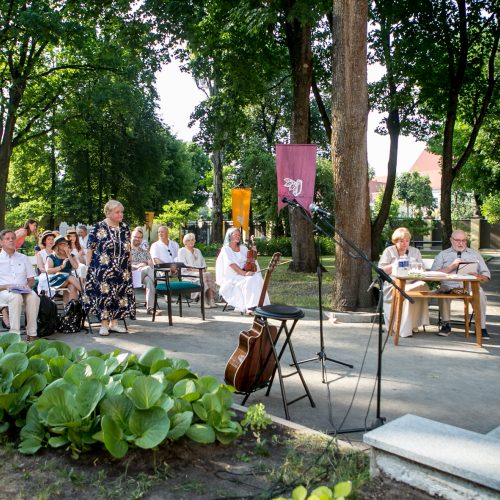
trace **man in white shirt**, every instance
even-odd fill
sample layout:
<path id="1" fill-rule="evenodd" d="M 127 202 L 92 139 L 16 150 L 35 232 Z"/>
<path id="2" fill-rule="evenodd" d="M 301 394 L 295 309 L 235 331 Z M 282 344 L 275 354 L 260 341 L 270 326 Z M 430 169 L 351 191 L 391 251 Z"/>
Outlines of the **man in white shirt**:
<path id="1" fill-rule="evenodd" d="M 154 264 L 167 263 L 174 262 L 178 254 L 179 246 L 176 242 L 169 239 L 169 230 L 167 226 L 160 226 L 158 229 L 158 241 L 152 244 L 150 251 Z"/>
<path id="2" fill-rule="evenodd" d="M 88 234 L 87 227 L 83 225 L 79 226 L 78 230 L 80 246 L 83 248 L 81 249 L 87 250 L 88 236 Z"/>
<path id="3" fill-rule="evenodd" d="M 0 232 L 0 240 L 2 248 L 0 255 L 0 304 L 8 305 L 10 322 L 10 332 L 16 333 L 20 333 L 20 320 L 22 307 L 24 302 L 27 324 L 26 330 L 27 336 L 27 342 L 32 341 L 37 339 L 37 319 L 40 299 L 32 289 L 35 284 L 35 273 L 32 265 L 26 255 L 16 252 L 16 236 L 13 230 L 6 229 Z M 10 291 L 17 288 L 18 292 Z"/>

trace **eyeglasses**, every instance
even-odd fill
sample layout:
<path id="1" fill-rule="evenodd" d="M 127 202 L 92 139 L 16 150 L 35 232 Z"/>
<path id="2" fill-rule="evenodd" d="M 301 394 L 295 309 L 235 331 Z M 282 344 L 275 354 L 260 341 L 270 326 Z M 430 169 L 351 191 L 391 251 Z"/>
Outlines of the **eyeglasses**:
<path id="1" fill-rule="evenodd" d="M 453 238 L 453 242 L 454 241 L 458 243 L 466 243 L 467 241 L 467 239 L 459 239 Z"/>

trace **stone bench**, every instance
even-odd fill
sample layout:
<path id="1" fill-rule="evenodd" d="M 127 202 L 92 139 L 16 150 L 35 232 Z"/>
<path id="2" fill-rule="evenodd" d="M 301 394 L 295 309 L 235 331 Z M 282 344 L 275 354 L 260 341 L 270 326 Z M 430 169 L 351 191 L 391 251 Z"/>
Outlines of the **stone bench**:
<path id="1" fill-rule="evenodd" d="M 499 498 L 500 484 L 500 440 L 495 430 L 489 435 L 480 434 L 456 427 L 409 414 L 364 434 L 364 442 L 372 447 L 371 464 L 372 476 L 381 472 L 397 480 L 411 485 L 434 495 L 439 495 L 445 498 Z"/>

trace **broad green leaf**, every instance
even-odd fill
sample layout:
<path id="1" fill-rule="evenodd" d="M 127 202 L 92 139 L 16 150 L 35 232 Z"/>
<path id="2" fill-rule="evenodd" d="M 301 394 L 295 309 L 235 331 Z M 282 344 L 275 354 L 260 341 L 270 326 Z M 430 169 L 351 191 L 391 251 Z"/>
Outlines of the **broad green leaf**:
<path id="1" fill-rule="evenodd" d="M 200 393 L 197 390 L 196 384 L 193 380 L 189 379 L 183 379 L 176 383 L 173 389 L 173 396 L 181 398 L 187 401 L 194 401 L 200 397 Z"/>
<path id="2" fill-rule="evenodd" d="M 174 399 L 167 395 L 167 394 L 163 393 L 156 403 L 155 406 L 161 407 L 163 409 L 168 412 L 169 411 L 173 408 L 174 404 Z"/>
<path id="3" fill-rule="evenodd" d="M 43 374 L 36 373 L 26 381 L 23 386 L 29 388 L 30 394 L 31 396 L 35 396 L 43 391 L 47 384 L 47 380 Z"/>
<path id="4" fill-rule="evenodd" d="M 76 408 L 82 418 L 87 418 L 94 410 L 101 399 L 104 392 L 103 386 L 98 380 L 92 379 L 88 379 L 83 381 L 77 391 L 75 396 Z"/>
<path id="5" fill-rule="evenodd" d="M 26 369 L 17 375 L 16 375 L 12 381 L 12 385 L 15 389 L 19 389 L 27 379 L 36 373 L 36 372 L 28 368 L 26 368 Z"/>
<path id="6" fill-rule="evenodd" d="M 334 488 L 334 498 L 344 498 L 348 496 L 352 491 L 352 485 L 351 481 L 345 481 L 343 482 L 337 483 Z"/>
<path id="7" fill-rule="evenodd" d="M 220 383 L 215 377 L 211 376 L 203 376 L 198 379 L 198 384 L 201 390 L 202 388 L 203 392 L 216 392 L 220 386 L 221 385 Z"/>
<path id="8" fill-rule="evenodd" d="M 19 452 L 26 454 L 35 454 L 41 447 L 45 434 L 45 430 L 40 420 L 36 407 L 33 404 L 28 411 L 26 418 L 26 422 L 20 433 L 21 441 L 19 448 Z"/>
<path id="9" fill-rule="evenodd" d="M 166 356 L 165 351 L 159 347 L 155 347 L 150 349 L 143 354 L 139 358 L 139 363 L 143 366 L 151 368 L 154 363 L 159 360 L 164 360 Z"/>
<path id="10" fill-rule="evenodd" d="M 74 364 L 68 368 L 65 372 L 63 377 L 65 381 L 77 387 L 81 384 L 83 380 L 87 379 L 91 376 L 92 372 L 91 367 L 87 365 L 79 364 Z"/>
<path id="11" fill-rule="evenodd" d="M 9 333 L 11 332 L 0 335 L 0 347 L 5 350 L 8 346 L 12 344 L 21 342 L 21 338 L 19 334 L 15 333 Z"/>
<path id="12" fill-rule="evenodd" d="M 131 388 L 138 377 L 142 377 L 143 376 L 142 372 L 140 372 L 135 370 L 131 370 L 124 373 L 123 374 L 120 379 L 122 384 L 124 388 Z"/>
<path id="13" fill-rule="evenodd" d="M 81 418 L 77 410 L 74 405 L 74 401 L 71 401 L 72 404 L 69 404 L 65 406 L 56 406 L 50 409 L 48 412 L 46 421 L 48 426 L 53 427 L 76 427 L 81 425 Z"/>
<path id="14" fill-rule="evenodd" d="M 16 342 L 18 343 L 13 343 L 9 345 L 5 351 L 5 353 L 15 353 L 13 352 L 22 353 L 26 353 L 28 349 L 28 344 L 23 342 Z"/>
<path id="15" fill-rule="evenodd" d="M 192 403 L 192 406 L 193 410 L 200 419 L 206 422 L 208 418 L 208 414 L 207 410 L 201 402 L 202 401 L 196 401 Z"/>
<path id="16" fill-rule="evenodd" d="M 218 413 L 222 412 L 223 408 L 220 395 L 217 392 L 216 394 L 212 393 L 205 393 L 201 399 L 201 402 L 206 409 L 210 412 L 211 411 L 218 412 Z"/>
<path id="17" fill-rule="evenodd" d="M 86 358 L 88 355 L 87 351 L 86 351 L 85 347 L 81 346 L 74 348 L 71 355 L 71 359 L 75 362 L 77 363 L 82 360 Z"/>
<path id="18" fill-rule="evenodd" d="M 129 423 L 131 432 L 136 436 L 134 443 L 138 446 L 145 449 L 149 449 L 159 445 L 167 436 L 170 428 L 170 421 L 167 412 L 160 408 L 155 407 L 147 410 L 134 410 L 131 415 Z"/>
<path id="19" fill-rule="evenodd" d="M 137 378 L 134 382 L 133 386 L 125 391 L 125 394 L 130 398 L 137 408 L 145 410 L 151 408 L 159 399 L 163 392 L 162 384 L 157 380 L 149 376 L 143 376 Z"/>
<path id="20" fill-rule="evenodd" d="M 28 357 L 22 353 L 9 353 L 0 358 L 0 368 L 4 368 L 11 371 L 15 375 L 19 374 L 27 368 L 29 363 Z"/>
<path id="21" fill-rule="evenodd" d="M 49 371 L 49 367 L 47 361 L 41 358 L 37 358 L 33 357 L 31 359 L 30 357 L 28 368 L 33 370 L 41 374 L 45 374 Z"/>
<path id="22" fill-rule="evenodd" d="M 225 427 L 218 427 L 215 429 L 217 440 L 224 444 L 228 444 L 241 435 L 242 435 L 243 431 L 240 424 L 234 421 L 230 421 L 226 423 Z"/>
<path id="23" fill-rule="evenodd" d="M 3 433 L 5 433 L 9 428 L 9 424 L 8 422 L 4 422 L 0 424 L 0 434 Z M 1 422 L 1 418 L 0 420 Z"/>
<path id="24" fill-rule="evenodd" d="M 104 388 L 106 393 L 106 396 L 111 396 L 116 395 L 123 394 L 124 390 L 124 389 L 120 381 L 115 381 L 117 380 L 110 379 Z"/>
<path id="25" fill-rule="evenodd" d="M 307 497 L 307 490 L 303 485 L 296 487 L 292 492 L 292 500 L 305 500 Z"/>
<path id="26" fill-rule="evenodd" d="M 118 458 L 123 458 L 126 454 L 128 450 L 128 445 L 124 438 L 122 430 L 118 424 L 109 416 L 105 415 L 101 420 L 102 434 L 104 444 L 113 457 Z"/>
<path id="27" fill-rule="evenodd" d="M 66 436 L 56 436 L 49 438 L 48 443 L 50 446 L 55 448 L 67 445 L 70 442 Z"/>
<path id="28" fill-rule="evenodd" d="M 62 378 L 67 369 L 72 366 L 72 362 L 66 357 L 61 355 L 62 356 L 53 357 L 49 362 L 49 369 L 52 375 L 56 378 Z"/>
<path id="29" fill-rule="evenodd" d="M 128 424 L 129 418 L 134 406 L 131 400 L 123 394 L 107 396 L 100 402 L 100 411 L 102 415 L 106 415 L 110 417 L 124 428 L 128 428 Z"/>
<path id="30" fill-rule="evenodd" d="M 49 359 L 59 356 L 59 353 L 56 348 L 48 347 L 47 348 L 42 351 L 41 351 L 39 355 L 48 362 L 51 360 Z"/>
<path id="31" fill-rule="evenodd" d="M 13 393 L 9 393 L 5 394 L 0 394 L 0 409 L 8 411 L 11 406 L 17 399 L 17 394 Z"/>
<path id="32" fill-rule="evenodd" d="M 170 381 L 175 384 L 176 383 L 181 380 L 187 377 L 191 378 L 195 375 L 191 373 L 189 369 L 183 368 L 175 368 L 177 369 L 173 369 L 167 373 L 166 374 L 166 379 Z"/>
<path id="33" fill-rule="evenodd" d="M 117 368 L 118 368 L 120 364 L 118 360 L 114 357 L 105 360 L 106 374 L 110 374 L 114 373 Z"/>
<path id="34" fill-rule="evenodd" d="M 99 379 L 106 374 L 106 367 L 104 359 L 93 356 L 89 356 L 89 357 L 85 359 L 80 362 L 81 364 L 90 366 L 92 373 L 91 377 Z"/>
<path id="35" fill-rule="evenodd" d="M 214 430 L 211 426 L 205 424 L 201 424 L 197 423 L 190 426 L 186 433 L 187 437 L 192 440 L 199 443 L 206 444 L 214 443 L 216 438 Z"/>
<path id="36" fill-rule="evenodd" d="M 191 425 L 193 416 L 193 412 L 189 411 L 185 411 L 187 412 L 178 413 L 171 417 L 170 422 L 171 426 L 168 435 L 168 439 L 176 440 L 184 436 Z"/>
<path id="37" fill-rule="evenodd" d="M 68 383 L 61 379 L 52 382 L 49 386 L 47 386 L 35 404 L 40 415 L 47 412 L 52 408 L 57 407 L 62 408 L 74 406 L 74 398 L 76 391 L 76 387 Z"/>
<path id="38" fill-rule="evenodd" d="M 69 359 L 71 358 L 72 350 L 70 346 L 64 342 L 56 340 L 54 340 L 50 342 L 51 349 L 52 348 L 56 349 L 60 356 L 63 356 Z"/>

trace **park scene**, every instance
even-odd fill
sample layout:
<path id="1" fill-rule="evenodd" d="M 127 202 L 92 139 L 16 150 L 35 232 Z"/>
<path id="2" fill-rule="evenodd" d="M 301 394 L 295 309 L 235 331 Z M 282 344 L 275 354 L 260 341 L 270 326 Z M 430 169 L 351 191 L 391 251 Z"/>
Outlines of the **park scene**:
<path id="1" fill-rule="evenodd" d="M 497 498 L 500 494 L 500 391 L 498 385 L 500 314 L 499 6 L 493 0 L 373 0 L 272 0 L 265 2 L 214 0 L 86 0 L 5 0 L 0 11 L 0 498 L 146 498 L 150 499 L 217 498 L 358 498 L 362 499 Z"/>

